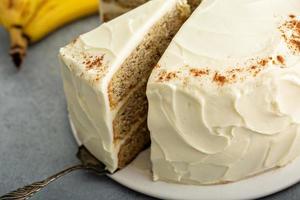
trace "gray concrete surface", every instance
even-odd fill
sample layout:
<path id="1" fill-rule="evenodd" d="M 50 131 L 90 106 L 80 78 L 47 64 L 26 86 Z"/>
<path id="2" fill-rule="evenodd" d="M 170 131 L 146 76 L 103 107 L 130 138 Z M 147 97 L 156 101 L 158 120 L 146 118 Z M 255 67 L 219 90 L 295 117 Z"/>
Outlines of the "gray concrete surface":
<path id="1" fill-rule="evenodd" d="M 17 73 L 7 53 L 9 46 L 7 33 L 0 27 L 0 195 L 18 187 L 36 181 L 40 180 L 66 167 L 78 162 L 74 155 L 77 149 L 77 146 L 72 136 L 68 122 L 66 108 L 60 75 L 59 64 L 57 58 L 58 49 L 68 43 L 72 38 L 97 26 L 99 22 L 97 17 L 95 16 L 77 22 L 63 28 L 51 35 L 41 42 L 31 47 L 30 48 L 22 70 Z M 122 186 L 106 177 L 98 177 L 88 173 L 82 172 L 76 172 L 51 185 L 33 198 L 34 199 L 59 200 L 57 199 L 88 200 L 102 199 L 109 200 L 119 200 L 140 199 L 147 200 L 153 199 L 130 190 Z M 266 200 L 277 200 L 281 199 L 290 200 L 300 200 L 300 183 L 280 193 L 264 198 Z"/>

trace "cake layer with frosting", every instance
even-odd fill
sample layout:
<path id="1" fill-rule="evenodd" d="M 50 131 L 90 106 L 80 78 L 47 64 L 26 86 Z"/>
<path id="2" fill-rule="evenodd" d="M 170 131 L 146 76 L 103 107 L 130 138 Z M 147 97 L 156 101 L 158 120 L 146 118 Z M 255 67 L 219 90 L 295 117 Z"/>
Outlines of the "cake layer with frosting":
<path id="1" fill-rule="evenodd" d="M 216 184 L 235 181 L 267 171 L 274 168 L 284 166 L 298 157 L 300 153 L 300 19 L 300 0 L 204 0 L 179 31 L 154 70 L 148 83 L 147 94 L 149 104 L 148 125 L 151 135 L 151 158 L 153 166 L 154 179 L 191 184 Z"/>
<path id="2" fill-rule="evenodd" d="M 60 55 L 62 62 L 62 74 L 64 86 L 70 117 L 78 133 L 79 138 L 90 152 L 106 165 L 108 170 L 112 172 L 121 167 L 124 167 L 149 141 L 149 136 L 141 133 L 147 134 L 146 127 L 140 128 L 145 122 L 147 110 L 141 114 L 140 112 L 147 109 L 144 98 L 139 94 L 145 95 L 145 91 L 141 93 L 139 89 L 143 89 L 150 74 L 140 78 L 136 72 L 137 68 L 130 69 L 130 66 L 139 63 L 141 59 L 146 60 L 138 55 L 143 49 L 148 48 L 148 52 L 153 54 L 158 54 L 166 49 L 167 45 L 190 13 L 189 8 L 185 0 L 153 0 L 107 23 L 103 23 L 100 27 L 80 36 L 70 44 L 60 50 Z M 126 115 L 126 110 L 121 107 L 125 105 L 132 105 L 127 110 L 140 114 L 133 123 L 128 124 L 128 132 L 125 126 L 128 120 L 125 116 L 119 116 L 119 110 L 122 115 Z M 137 77 L 141 79 L 138 83 L 130 85 L 130 91 L 126 91 L 125 95 L 118 99 L 114 100 L 111 96 L 118 96 L 123 89 L 130 84 L 129 78 L 135 73 Z M 140 104 L 135 107 L 132 102 L 126 102 L 136 96 L 139 97 Z M 141 68 L 153 68 L 149 58 Z M 119 121 L 114 127 L 114 120 L 117 118 Z M 116 135 L 115 131 L 122 132 L 123 135 Z M 158 35 L 154 34 L 161 31 L 164 34 Z M 165 29 L 166 26 L 172 27 L 172 29 Z M 119 127 L 122 121 L 124 126 Z M 116 73 L 118 77 L 113 79 Z M 115 85 L 119 85 L 117 89 Z"/>

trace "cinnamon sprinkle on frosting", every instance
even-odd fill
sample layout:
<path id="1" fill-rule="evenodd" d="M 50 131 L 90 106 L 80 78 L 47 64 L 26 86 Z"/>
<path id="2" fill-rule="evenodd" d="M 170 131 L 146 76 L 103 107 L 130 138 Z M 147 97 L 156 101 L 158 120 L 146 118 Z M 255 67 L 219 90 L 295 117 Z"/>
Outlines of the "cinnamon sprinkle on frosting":
<path id="1" fill-rule="evenodd" d="M 169 81 L 173 79 L 177 78 L 177 73 L 179 72 L 171 72 L 161 71 L 158 76 L 158 82 L 162 82 Z"/>
<path id="2" fill-rule="evenodd" d="M 187 79 L 193 78 L 201 80 L 206 77 L 211 80 L 219 86 L 223 86 L 227 84 L 232 84 L 238 81 L 242 81 L 249 77 L 255 77 L 262 71 L 266 68 L 271 61 L 283 65 L 285 61 L 283 56 L 279 55 L 273 59 L 272 57 L 264 58 L 263 59 L 255 58 L 248 60 L 244 65 L 232 67 L 226 67 L 227 70 L 221 71 L 209 70 L 209 67 L 205 68 L 194 68 L 188 69 L 189 76 L 186 75 L 186 73 L 182 73 L 186 68 L 184 67 L 177 71 L 168 72 L 165 70 L 160 71 L 157 76 L 157 82 L 165 82 L 170 81 L 176 79 L 183 81 L 185 86 L 190 81 Z"/>
<path id="3" fill-rule="evenodd" d="M 217 72 L 216 72 L 213 78 L 213 81 L 217 83 L 217 84 L 222 86 L 227 82 L 228 82 L 227 78 L 225 76 L 221 75 Z"/>
<path id="4" fill-rule="evenodd" d="M 86 64 L 86 69 L 88 70 L 97 68 L 101 67 L 103 63 L 104 55 L 100 56 L 91 57 L 94 59 L 88 60 L 84 63 Z"/>
<path id="5" fill-rule="evenodd" d="M 287 44 L 287 45 L 294 55 L 300 53 L 300 20 L 296 18 L 297 17 L 293 15 L 289 15 L 290 19 L 286 21 L 279 27 L 280 33 L 281 31 L 282 36 Z M 292 31 L 292 34 L 289 33 Z"/>
<path id="6" fill-rule="evenodd" d="M 276 57 L 278 62 L 283 65 L 285 64 L 285 60 L 283 56 L 279 55 Z"/>
<path id="7" fill-rule="evenodd" d="M 209 74 L 209 70 L 207 69 L 203 70 L 205 69 L 190 69 L 190 73 L 191 75 L 196 77 L 200 77 L 204 75 L 208 75 Z"/>
<path id="8" fill-rule="evenodd" d="M 290 14 L 289 17 L 291 18 L 295 18 L 296 16 L 292 14 Z"/>

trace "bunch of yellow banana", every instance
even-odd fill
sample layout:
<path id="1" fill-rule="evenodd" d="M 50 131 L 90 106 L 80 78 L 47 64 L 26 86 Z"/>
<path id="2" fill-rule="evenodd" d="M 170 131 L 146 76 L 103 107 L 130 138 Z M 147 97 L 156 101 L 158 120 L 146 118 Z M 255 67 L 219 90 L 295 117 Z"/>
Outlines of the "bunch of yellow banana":
<path id="1" fill-rule="evenodd" d="M 19 68 L 26 54 L 27 45 L 38 41 L 56 29 L 66 24 L 79 18 L 97 13 L 98 9 L 98 0 L 0 0 L 0 23 L 10 34 L 11 45 L 10 54 L 12 57 L 14 64 Z"/>

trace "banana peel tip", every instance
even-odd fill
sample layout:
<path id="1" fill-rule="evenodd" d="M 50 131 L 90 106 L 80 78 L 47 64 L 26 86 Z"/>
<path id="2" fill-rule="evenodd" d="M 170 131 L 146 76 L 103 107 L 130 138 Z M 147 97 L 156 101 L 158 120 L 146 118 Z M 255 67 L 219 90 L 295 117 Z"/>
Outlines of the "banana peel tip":
<path id="1" fill-rule="evenodd" d="M 11 52 L 10 55 L 15 66 L 19 71 L 23 62 L 24 56 L 25 55 L 23 55 L 19 52 Z"/>

